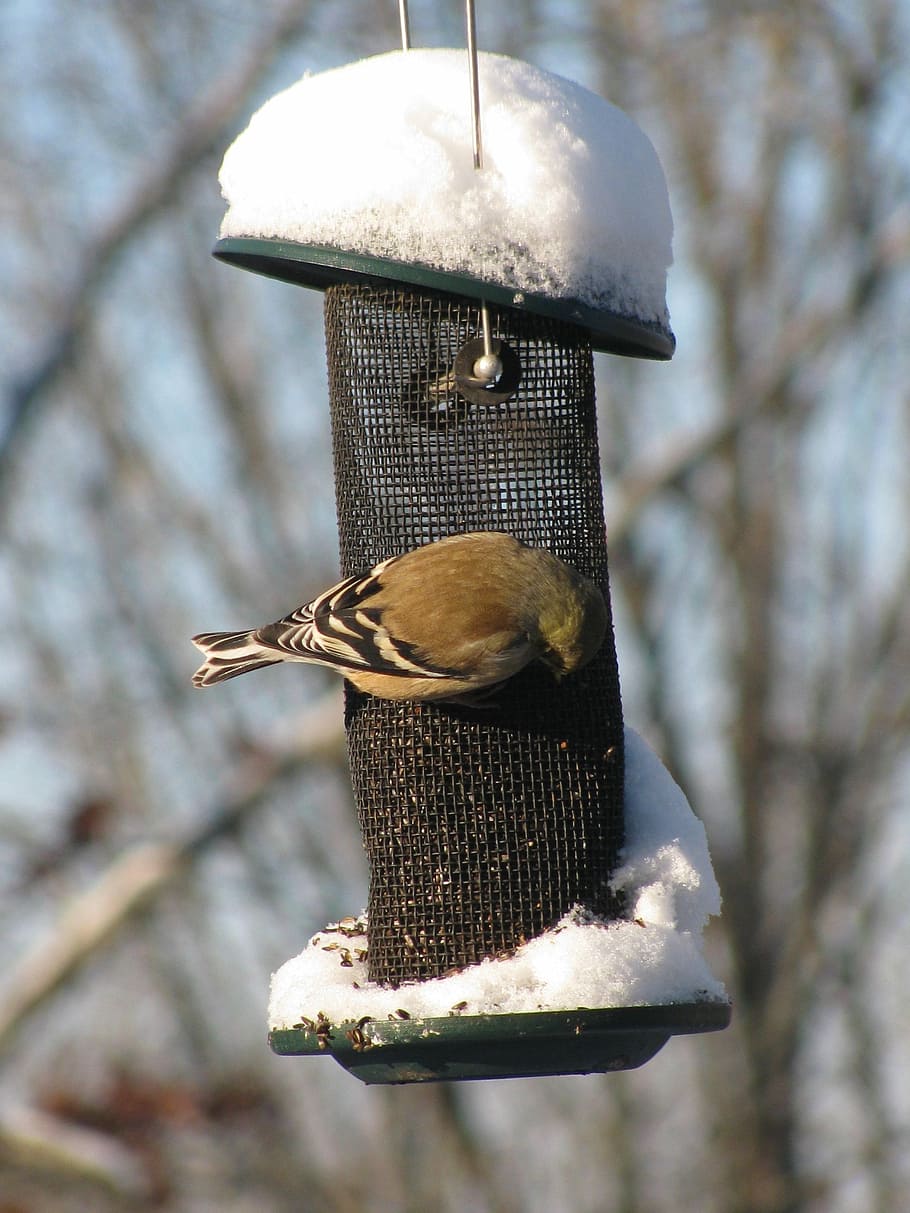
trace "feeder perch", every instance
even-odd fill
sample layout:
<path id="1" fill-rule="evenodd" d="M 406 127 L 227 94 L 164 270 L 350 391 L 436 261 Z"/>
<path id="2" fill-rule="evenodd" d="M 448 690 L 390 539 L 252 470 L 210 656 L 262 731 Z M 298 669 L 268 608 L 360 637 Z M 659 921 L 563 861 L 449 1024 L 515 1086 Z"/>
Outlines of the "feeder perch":
<path id="1" fill-rule="evenodd" d="M 414 217 L 388 204 L 398 231 L 375 233 L 384 220 L 368 187 L 360 216 L 352 203 L 348 234 L 336 200 L 310 206 L 320 178 L 296 181 L 301 163 L 323 163 L 319 147 L 280 150 L 272 133 L 263 161 L 256 139 L 269 135 L 269 104 L 285 124 L 294 110 L 286 93 L 268 103 L 226 156 L 221 180 L 231 206 L 214 253 L 224 262 L 323 291 L 341 572 L 351 576 L 390 556 L 462 531 L 497 530 L 551 551 L 600 585 L 609 606 L 608 569 L 596 424 L 593 349 L 666 360 L 674 349 L 662 291 L 670 248 L 663 178 L 649 143 L 617 110 L 568 82 L 498 56 L 480 56 L 484 97 L 543 81 L 536 94 L 579 113 L 586 132 L 602 105 L 622 138 L 618 153 L 644 164 L 637 177 L 624 165 L 613 174 L 625 196 L 615 205 L 648 233 L 647 212 L 656 208 L 668 248 L 643 255 L 662 264 L 659 295 L 620 289 L 635 269 L 624 262 L 571 276 L 572 263 L 545 274 L 521 227 L 497 231 L 495 205 L 462 206 L 482 175 L 500 173 L 495 133 L 487 134 L 485 168 L 447 187 L 450 214 L 424 213 L 417 256 L 405 256 Z M 389 702 L 346 689 L 346 724 L 354 795 L 370 871 L 366 971 L 370 984 L 399 991 L 516 951 L 580 906 L 607 922 L 622 919 L 626 906 L 610 882 L 624 847 L 624 735 L 613 627 L 594 662 L 558 685 L 544 668 L 532 666 L 505 685 L 489 707 Z M 729 1022 L 729 1006 L 723 999 L 694 997 L 684 1004 L 396 1019 L 310 1017 L 271 1032 L 272 1048 L 283 1055 L 327 1052 L 364 1082 L 403 1082 L 603 1071 L 640 1066 L 674 1034 L 716 1030 Z M 316 135 L 305 108 L 324 104 L 319 76 L 295 86 L 303 109 L 292 121 L 303 138 L 329 138 L 339 159 L 394 176 L 400 166 L 377 154 L 368 128 L 323 110 Z M 444 105 L 450 79 L 466 75 L 463 52 L 412 51 L 338 69 L 373 85 L 381 110 L 383 78 L 409 87 L 430 56 L 434 86 L 426 104 Z M 267 214 L 270 191 L 300 202 L 300 214 L 270 227 L 246 195 L 261 188 Z M 630 198 L 628 178 L 660 183 L 656 197 Z M 409 142 L 385 131 L 392 148 L 406 156 Z M 373 231 L 379 253 L 363 246 L 365 230 Z M 562 282 L 556 291 L 533 288 L 537 281 Z"/>

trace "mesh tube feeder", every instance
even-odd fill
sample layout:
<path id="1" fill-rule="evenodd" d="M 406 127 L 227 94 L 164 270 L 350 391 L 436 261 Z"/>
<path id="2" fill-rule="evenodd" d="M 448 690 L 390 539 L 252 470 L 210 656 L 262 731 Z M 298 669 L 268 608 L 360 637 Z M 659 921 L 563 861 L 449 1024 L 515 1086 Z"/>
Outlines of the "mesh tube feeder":
<path id="1" fill-rule="evenodd" d="M 214 256 L 230 264 L 324 291 L 329 390 L 342 576 L 355 574 L 392 555 L 459 532 L 497 530 L 551 551 L 600 585 L 609 606 L 608 568 L 595 410 L 593 349 L 649 358 L 670 358 L 675 344 L 668 325 L 566 294 L 561 297 L 397 257 L 380 257 L 327 244 L 232 232 L 218 240 Z M 368 981 L 391 988 L 432 979 L 515 951 L 553 926 L 577 905 L 606 921 L 623 915 L 622 897 L 609 884 L 623 845 L 623 720 L 612 626 L 594 662 L 561 683 L 535 664 L 504 685 L 490 707 L 384 701 L 346 687 L 345 719 L 354 796 L 370 871 L 366 960 Z M 278 1054 L 328 1053 L 365 1082 L 397 1082 L 603 1071 L 640 1066 L 674 1034 L 720 1029 L 730 1017 L 728 1004 L 708 1001 L 671 1005 L 417 1019 L 313 1023 L 271 1031 L 270 1043 Z M 485 350 L 498 358 L 496 378 L 481 382 L 473 371 Z"/>

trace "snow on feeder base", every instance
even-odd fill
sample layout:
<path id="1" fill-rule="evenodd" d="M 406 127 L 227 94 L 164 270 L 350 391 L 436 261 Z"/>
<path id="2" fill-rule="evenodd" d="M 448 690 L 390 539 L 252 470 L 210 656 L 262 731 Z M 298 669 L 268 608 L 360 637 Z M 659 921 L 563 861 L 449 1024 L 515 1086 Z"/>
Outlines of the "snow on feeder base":
<path id="1" fill-rule="evenodd" d="M 323 288 L 342 575 L 356 574 L 390 556 L 462 531 L 504 531 L 535 547 L 547 548 L 609 593 L 591 349 L 668 359 L 674 346 L 664 299 L 671 230 L 665 183 L 652 146 L 624 114 L 572 83 L 500 56 L 480 56 L 486 130 L 485 169 L 462 171 L 467 63 L 459 51 L 409 51 L 307 78 L 267 103 L 226 155 L 220 178 L 229 204 L 215 256 L 268 275 Z M 328 941 L 308 949 L 304 988 L 276 974 L 270 1017 L 272 1048 L 281 1053 L 329 1052 L 366 1082 L 397 1082 L 611 1070 L 642 1064 L 673 1034 L 725 1027 L 730 1008 L 702 962 L 698 942 L 709 908 L 680 930 L 657 895 L 658 917 L 631 906 L 629 822 L 624 822 L 624 736 L 614 640 L 611 627 L 595 661 L 558 684 L 538 665 L 512 678 L 485 707 L 389 702 L 348 690 L 346 720 L 354 794 L 371 872 L 367 920 L 338 926 Z M 587 987 L 562 951 L 581 934 L 586 966 L 601 977 L 624 959 L 629 933 L 645 946 L 644 977 Z M 510 1006 L 521 971 L 554 941 L 568 985 L 545 980 Z M 326 955 L 341 973 L 357 973 L 334 1001 L 325 972 L 309 987 L 310 961 Z M 659 957 L 677 934 L 692 965 L 669 986 Z M 501 374 L 479 383 L 470 370 L 481 336 L 500 359 Z M 454 994 L 447 982 L 486 980 L 490 967 L 498 968 L 496 997 Z"/>
<path id="2" fill-rule="evenodd" d="M 269 1013 L 271 1048 L 280 1055 L 329 1055 L 365 1083 L 398 1083 L 606 1072 L 639 1067 L 674 1036 L 720 1030 L 728 1026 L 731 1010 L 722 985 L 712 976 L 701 951 L 703 927 L 721 907 L 702 825 L 657 757 L 634 731 L 625 729 L 625 843 L 622 863 L 610 882 L 627 904 L 627 917 L 607 923 L 577 909 L 509 957 L 488 960 L 445 977 L 388 988 L 368 981 L 362 954 L 367 943 L 365 917 L 350 918 L 320 931 L 300 955 L 286 963 L 273 977 Z"/>

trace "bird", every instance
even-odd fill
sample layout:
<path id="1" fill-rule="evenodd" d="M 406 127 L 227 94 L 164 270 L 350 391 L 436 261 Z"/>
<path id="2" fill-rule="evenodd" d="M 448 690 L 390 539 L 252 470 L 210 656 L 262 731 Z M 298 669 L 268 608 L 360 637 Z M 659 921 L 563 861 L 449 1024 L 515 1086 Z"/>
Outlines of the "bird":
<path id="1" fill-rule="evenodd" d="M 367 572 L 347 577 L 276 622 L 249 631 L 200 633 L 191 640 L 206 658 L 193 677 L 195 687 L 205 687 L 284 660 L 333 667 L 361 691 L 388 700 L 477 702 L 532 662 L 541 661 L 559 679 L 589 663 L 602 645 L 608 625 L 608 609 L 597 585 L 545 549 L 531 547 L 502 531 L 458 533 L 381 561 Z"/>

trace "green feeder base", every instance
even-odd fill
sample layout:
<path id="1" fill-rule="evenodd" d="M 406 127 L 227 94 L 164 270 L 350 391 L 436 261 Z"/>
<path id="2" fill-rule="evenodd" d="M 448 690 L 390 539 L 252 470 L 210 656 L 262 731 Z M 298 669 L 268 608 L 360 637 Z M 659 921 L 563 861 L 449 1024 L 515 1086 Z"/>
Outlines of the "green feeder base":
<path id="1" fill-rule="evenodd" d="M 675 351 L 675 336 L 662 326 L 567 298 L 556 298 L 484 282 L 468 275 L 450 273 L 417 263 L 404 263 L 335 248 L 270 238 L 230 237 L 219 239 L 212 252 L 217 259 L 275 279 L 319 289 L 345 282 L 396 283 L 484 301 L 492 305 L 540 315 L 570 323 L 588 330 L 592 348 L 608 353 L 655 360 L 669 360 Z"/>
<path id="2" fill-rule="evenodd" d="M 268 1040 L 273 1051 L 281 1056 L 327 1054 L 367 1085 L 598 1073 L 637 1068 L 654 1056 L 672 1036 L 722 1030 L 730 1023 L 731 1007 L 727 1002 L 707 1001 L 656 1006 L 496 1015 L 460 1016 L 421 1019 L 365 1020 L 332 1024 L 322 1018 L 310 1026 L 273 1030 Z"/>

